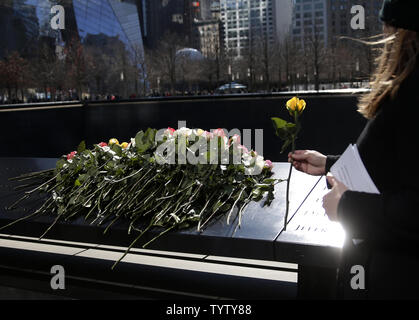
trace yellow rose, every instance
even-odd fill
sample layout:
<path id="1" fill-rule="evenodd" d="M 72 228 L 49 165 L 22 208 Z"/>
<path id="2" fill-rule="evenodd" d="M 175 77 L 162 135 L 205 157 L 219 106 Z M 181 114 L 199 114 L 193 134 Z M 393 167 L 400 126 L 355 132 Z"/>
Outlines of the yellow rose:
<path id="1" fill-rule="evenodd" d="M 122 148 L 125 149 L 127 148 L 129 144 L 127 142 L 123 142 L 121 145 Z"/>
<path id="2" fill-rule="evenodd" d="M 291 112 L 295 112 L 296 110 L 299 99 L 297 97 L 293 97 L 293 98 L 287 101 L 286 105 L 287 109 Z"/>
<path id="3" fill-rule="evenodd" d="M 306 106 L 306 102 L 302 99 L 300 100 L 299 98 L 295 97 L 293 97 L 293 98 L 287 101 L 286 106 L 291 115 L 294 116 L 294 115 L 296 111 L 300 114 L 304 111 Z"/>
<path id="4" fill-rule="evenodd" d="M 117 139 L 113 138 L 111 140 L 110 138 L 108 145 L 112 145 L 115 144 L 119 145 L 119 141 Z"/>
<path id="5" fill-rule="evenodd" d="M 306 106 L 306 102 L 302 99 L 298 101 L 297 106 L 298 111 L 300 114 L 304 111 Z"/>

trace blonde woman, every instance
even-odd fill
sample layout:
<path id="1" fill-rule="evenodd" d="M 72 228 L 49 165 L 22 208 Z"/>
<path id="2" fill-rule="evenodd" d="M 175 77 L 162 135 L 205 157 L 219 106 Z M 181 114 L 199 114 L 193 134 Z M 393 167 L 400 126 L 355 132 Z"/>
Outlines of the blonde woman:
<path id="1" fill-rule="evenodd" d="M 416 163 L 419 139 L 419 21 L 416 16 L 417 1 L 409 0 L 385 0 L 380 15 L 381 20 L 385 23 L 385 32 L 387 36 L 378 64 L 371 92 L 360 99 L 359 110 L 369 121 L 359 138 L 357 144 L 361 157 L 370 175 L 381 194 L 371 194 L 352 191 L 333 177 L 328 178 L 331 188 L 330 192 L 324 196 L 323 205 L 327 214 L 331 220 L 341 222 L 348 236 L 340 272 L 341 285 L 348 287 L 351 279 L 350 268 L 357 261 L 349 259 L 349 254 L 364 254 L 363 265 L 366 270 L 366 288 L 362 291 L 364 298 L 388 298 L 419 297 L 419 268 L 414 257 L 419 251 L 419 169 Z M 325 175 L 339 156 L 326 156 L 316 151 L 300 150 L 289 155 L 289 160 L 296 169 L 313 175 Z M 353 245 L 352 239 L 364 239 L 358 246 Z"/>

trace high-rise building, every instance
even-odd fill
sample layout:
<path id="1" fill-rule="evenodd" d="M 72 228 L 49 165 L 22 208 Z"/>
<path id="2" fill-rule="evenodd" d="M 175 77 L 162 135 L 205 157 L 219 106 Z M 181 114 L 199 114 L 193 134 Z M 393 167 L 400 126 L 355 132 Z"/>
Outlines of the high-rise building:
<path id="1" fill-rule="evenodd" d="M 292 24 L 293 18 L 293 10 L 294 0 L 274 0 L 274 21 L 275 27 L 276 33 L 275 31 L 277 41 L 281 42 L 287 37 L 290 32 Z"/>
<path id="2" fill-rule="evenodd" d="M 144 42 L 145 46 L 153 49 L 157 47 L 159 42 L 165 34 L 175 34 L 184 40 L 185 44 L 194 47 L 194 41 L 196 34 L 196 29 L 194 25 L 196 22 L 201 20 L 201 7 L 202 9 L 201 1 L 183 0 L 137 0 L 141 9 L 142 16 L 141 17 Z"/>
<path id="3" fill-rule="evenodd" d="M 127 52 L 143 51 L 142 34 L 136 0 L 99 0 L 95 1 L 83 0 L 66 0 L 62 1 L 42 0 L 9 0 L 0 4 L 0 13 L 3 21 L 11 21 L 7 26 L 8 33 L 3 35 L 6 41 L 1 41 L 5 46 L 4 51 L 16 50 L 21 53 L 25 53 L 25 47 L 30 43 L 36 43 L 40 37 L 47 37 L 55 39 L 57 45 L 63 45 L 63 41 L 68 41 L 72 38 L 77 38 L 83 45 L 83 40 L 88 36 L 100 35 L 111 38 L 117 38 L 124 43 Z M 57 3 L 63 4 L 65 11 L 65 30 L 53 30 L 50 23 L 53 16 L 50 9 Z M 24 40 L 23 47 L 15 43 Z M 12 38 L 17 38 L 13 42 Z"/>
<path id="4" fill-rule="evenodd" d="M 329 0 L 327 9 L 328 13 L 328 35 L 329 39 L 328 41 L 330 45 L 335 45 L 340 36 L 346 36 L 354 38 L 365 38 L 382 33 L 382 24 L 379 18 L 379 12 L 382 6 L 383 0 L 359 0 L 333 1 Z M 363 8 L 365 15 L 365 29 L 353 29 L 351 26 L 351 21 L 355 15 L 350 10 L 355 6 L 360 6 Z"/>
<path id="5" fill-rule="evenodd" d="M 210 11 L 211 9 L 211 19 L 216 20 L 221 20 L 221 14 L 220 5 L 220 1 L 218 0 L 213 0 L 211 4 Z"/>
<path id="6" fill-rule="evenodd" d="M 209 12 L 204 13 L 204 11 L 201 11 L 201 15 L 202 19 L 197 21 L 194 25 L 195 31 L 195 43 L 197 44 L 196 48 L 207 58 L 212 58 L 219 57 L 224 51 L 223 42 L 222 44 L 223 34 L 223 27 L 220 18 L 220 5 L 219 1 L 208 1 L 201 1 L 201 6 L 205 6 L 210 4 Z"/>
<path id="7" fill-rule="evenodd" d="M 201 2 L 192 0 L 184 0 L 184 18 L 183 20 L 184 26 L 185 44 L 192 48 L 199 49 L 199 34 L 197 24 L 202 21 L 201 10 Z"/>
<path id="8" fill-rule="evenodd" d="M 220 13 L 224 31 L 224 45 L 227 51 L 230 56 L 239 58 L 247 54 L 252 46 L 262 42 L 272 46 L 275 42 L 275 25 L 273 0 L 220 0 Z"/>
<path id="9" fill-rule="evenodd" d="M 292 29 L 291 34 L 294 42 L 302 48 L 307 41 L 313 40 L 321 42 L 325 47 L 334 45 L 341 36 L 347 36 L 355 38 L 359 38 L 371 36 L 381 33 L 382 29 L 382 25 L 379 19 L 379 13 L 383 0 L 308 0 L 294 0 Z M 355 14 L 350 11 L 355 6 L 362 6 L 365 14 L 365 29 L 353 29 L 351 26 L 351 21 Z"/>
<path id="10" fill-rule="evenodd" d="M 125 44 L 126 48 L 129 52 L 136 52 L 143 50 L 143 46 L 142 35 L 139 18 L 137 4 L 135 0 L 126 0 L 122 2 L 118 0 L 103 0 L 94 2 L 87 0 L 72 0 L 75 20 L 79 37 L 83 40 L 88 35 L 98 35 L 102 34 L 109 37 L 116 37 Z"/>
<path id="11" fill-rule="evenodd" d="M 56 93 L 71 96 L 85 97 L 91 94 L 105 94 L 113 92 L 123 96 L 139 92 L 141 84 L 146 84 L 143 43 L 141 25 L 139 15 L 138 1 L 131 0 L 8 0 L 0 3 L 0 26 L 3 31 L 0 35 L 0 59 L 6 58 L 17 52 L 30 77 L 21 77 L 22 86 L 32 86 L 30 95 L 37 94 L 42 90 L 42 97 L 46 98 Z M 58 13 L 65 14 L 63 29 L 57 29 L 53 21 Z M 62 5 L 65 11 L 50 12 L 55 5 Z"/>
<path id="12" fill-rule="evenodd" d="M 2 58 L 14 51 L 17 51 L 25 54 L 29 54 L 34 43 L 33 39 L 38 39 L 40 30 L 39 23 L 36 14 L 36 6 L 26 5 L 21 1 L 6 0 L 6 1 L 0 3 L 0 30 L 3 30 L 0 34 L 0 58 Z"/>
<path id="13" fill-rule="evenodd" d="M 200 42 L 199 43 L 199 47 L 198 49 L 205 57 L 212 58 L 220 54 L 223 50 L 221 43 L 221 34 L 222 36 L 221 24 L 219 20 L 205 20 L 197 23 L 196 26 L 198 35 L 196 41 Z"/>
<path id="14" fill-rule="evenodd" d="M 294 42 L 297 46 L 304 47 L 307 41 L 316 41 L 326 46 L 328 42 L 328 0 L 295 0 L 295 4 L 293 10 L 293 14 L 292 37 Z"/>
<path id="15" fill-rule="evenodd" d="M 204 20 L 210 20 L 212 17 L 212 5 L 214 2 L 218 2 L 219 1 L 209 0 L 202 0 L 200 1 L 201 19 Z"/>

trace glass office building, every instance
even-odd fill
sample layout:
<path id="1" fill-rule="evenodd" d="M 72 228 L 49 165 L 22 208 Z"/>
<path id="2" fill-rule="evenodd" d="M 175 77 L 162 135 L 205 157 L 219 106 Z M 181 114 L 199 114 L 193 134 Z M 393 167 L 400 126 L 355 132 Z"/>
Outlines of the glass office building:
<path id="1" fill-rule="evenodd" d="M 39 39 L 43 36 L 50 36 L 57 39 L 59 35 L 53 33 L 52 29 L 46 27 L 46 16 L 45 8 L 49 7 L 49 11 L 53 5 L 48 1 L 41 1 L 33 0 L 5 0 L 0 3 L 0 30 L 2 31 L 0 34 L 0 59 L 10 53 L 16 51 L 23 55 L 28 54 Z"/>
<path id="2" fill-rule="evenodd" d="M 144 2 L 140 0 L 5 0 L 0 3 L 0 44 L 0 59 L 11 66 L 10 57 L 17 53 L 28 64 L 24 83 L 19 79 L 21 88 L 34 88 L 46 93 L 58 90 L 63 91 L 78 92 L 78 96 L 85 94 L 89 96 L 99 94 L 104 95 L 113 94 L 127 97 L 138 92 L 141 87 L 145 77 L 144 51 L 140 17 L 142 16 Z M 44 82 L 39 73 L 49 70 L 39 70 L 35 67 L 44 65 L 46 69 L 58 68 L 59 61 L 53 64 L 54 60 L 61 60 L 63 67 L 61 78 L 52 76 Z M 54 28 L 53 22 L 58 12 L 51 9 L 58 4 L 64 9 L 64 29 Z M 13 91 L 8 87 L 8 96 L 13 95 Z M 73 74 L 74 81 L 65 81 Z M 77 49 L 81 55 L 77 57 Z M 138 74 L 143 74 L 142 80 Z M 16 89 L 15 96 L 19 96 Z M 102 80 L 106 82 L 99 84 Z"/>
<path id="3" fill-rule="evenodd" d="M 96 1 L 88 0 L 72 0 L 73 7 L 78 33 L 81 39 L 85 39 L 89 35 L 97 35 L 101 34 L 110 37 L 116 37 L 123 42 L 129 51 L 134 52 L 143 51 L 143 42 L 137 5 L 137 1 L 103 0 Z"/>
<path id="4" fill-rule="evenodd" d="M 100 35 L 121 40 L 129 51 L 143 51 L 143 45 L 138 6 L 139 1 L 101 0 L 68 0 L 64 1 L 52 0 L 6 0 L 0 3 L 1 30 L 5 31 L 2 36 L 2 53 L 16 51 L 23 53 L 26 46 L 42 37 L 54 38 L 59 44 L 62 40 L 64 34 L 70 34 L 77 35 L 83 44 L 84 39 L 90 35 Z M 55 16 L 51 12 L 51 7 L 61 3 L 65 9 L 65 30 L 54 30 L 51 26 L 51 19 Z"/>

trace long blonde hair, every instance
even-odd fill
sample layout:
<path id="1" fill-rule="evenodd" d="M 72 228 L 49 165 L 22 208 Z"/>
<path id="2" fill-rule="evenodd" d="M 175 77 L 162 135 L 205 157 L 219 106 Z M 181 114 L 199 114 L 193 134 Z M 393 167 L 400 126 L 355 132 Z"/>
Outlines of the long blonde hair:
<path id="1" fill-rule="evenodd" d="M 367 118 L 371 119 L 375 116 L 383 101 L 389 97 L 395 98 L 402 84 L 414 70 L 417 66 L 419 51 L 419 33 L 413 31 L 402 29 L 395 29 L 395 33 L 380 42 L 385 44 L 381 54 L 377 60 L 377 68 L 373 78 L 371 92 L 363 96 L 360 100 L 358 106 L 359 112 Z"/>

